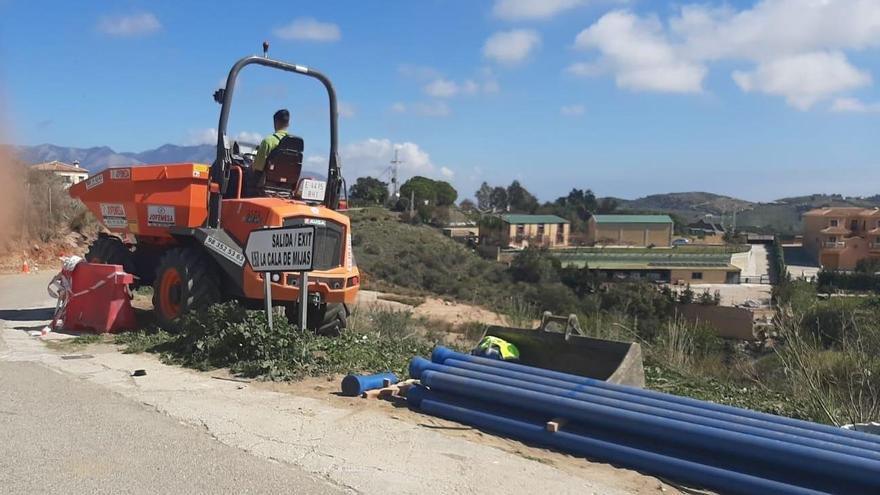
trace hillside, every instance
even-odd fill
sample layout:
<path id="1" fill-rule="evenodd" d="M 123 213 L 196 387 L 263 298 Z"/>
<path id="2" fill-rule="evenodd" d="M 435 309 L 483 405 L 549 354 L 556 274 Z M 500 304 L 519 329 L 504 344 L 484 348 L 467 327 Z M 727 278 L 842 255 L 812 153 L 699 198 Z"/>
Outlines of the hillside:
<path id="1" fill-rule="evenodd" d="M 754 204 L 748 201 L 726 196 L 705 192 L 681 192 L 676 193 L 655 194 L 632 200 L 626 200 L 618 199 L 620 209 L 644 211 L 663 211 L 698 217 L 708 214 L 719 215 L 733 210 L 751 207 Z"/>
<path id="2" fill-rule="evenodd" d="M 752 202 L 736 198 L 704 192 L 677 193 L 657 194 L 631 200 L 617 199 L 621 211 L 659 212 L 675 214 L 689 221 L 693 221 L 706 215 L 723 216 L 725 225 L 732 224 L 733 210 L 737 211 L 736 225 L 740 229 L 764 230 L 785 233 L 796 233 L 802 230 L 801 215 L 811 209 L 827 206 L 842 206 L 875 207 L 880 206 L 880 195 L 862 198 L 858 197 L 845 197 L 839 194 L 815 194 L 784 198 L 768 203 Z"/>
<path id="3" fill-rule="evenodd" d="M 33 146 L 22 146 L 0 145 L 0 147 L 9 148 L 19 159 L 28 164 L 40 163 L 56 160 L 68 163 L 79 162 L 82 167 L 92 172 L 115 166 L 137 165 L 147 163 L 196 162 L 203 163 L 213 163 L 215 156 L 215 147 L 211 145 L 182 146 L 167 144 L 154 149 L 138 152 L 117 152 L 107 146 L 87 148 L 66 147 L 49 144 L 42 144 Z"/>
<path id="4" fill-rule="evenodd" d="M 350 211 L 353 235 L 352 242 L 356 255 L 356 261 L 364 276 L 365 288 L 401 292 L 437 294 L 480 305 L 489 306 L 503 294 L 509 294 L 512 283 L 503 265 L 483 259 L 461 244 L 443 235 L 437 229 L 422 225 L 412 225 L 400 222 L 394 213 L 380 208 L 369 208 L 361 211 Z"/>

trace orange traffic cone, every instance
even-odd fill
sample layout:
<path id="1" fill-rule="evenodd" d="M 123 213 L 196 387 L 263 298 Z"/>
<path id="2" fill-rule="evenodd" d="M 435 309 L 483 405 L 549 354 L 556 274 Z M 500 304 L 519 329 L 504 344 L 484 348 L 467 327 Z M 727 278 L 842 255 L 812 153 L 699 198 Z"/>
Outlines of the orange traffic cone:
<path id="1" fill-rule="evenodd" d="M 21 270 L 21 273 L 30 273 L 30 268 L 27 260 L 26 258 L 23 262 Z"/>

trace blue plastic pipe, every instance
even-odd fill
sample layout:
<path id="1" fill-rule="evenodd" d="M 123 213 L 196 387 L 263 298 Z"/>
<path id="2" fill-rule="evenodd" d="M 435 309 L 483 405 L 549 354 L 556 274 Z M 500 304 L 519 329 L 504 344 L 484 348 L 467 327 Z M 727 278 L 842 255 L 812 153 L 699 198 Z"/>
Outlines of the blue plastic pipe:
<path id="1" fill-rule="evenodd" d="M 517 407 L 544 414 L 549 418 L 562 417 L 692 449 L 699 449 L 719 455 L 730 455 L 798 471 L 808 465 L 813 473 L 848 482 L 868 493 L 880 493 L 880 462 L 731 431 L 723 429 L 688 423 L 671 419 L 548 394 L 434 371 L 423 371 L 420 382 L 433 390 L 450 393 L 511 407 Z"/>
<path id="2" fill-rule="evenodd" d="M 451 368 L 444 372 L 469 376 L 460 372 L 468 371 L 494 375 L 557 388 L 566 392 L 547 392 L 576 399 L 578 393 L 618 400 L 701 416 L 731 423 L 733 427 L 740 425 L 766 429 L 824 442 L 831 442 L 840 449 L 831 448 L 846 453 L 853 453 L 848 449 L 858 449 L 858 455 L 880 460 L 880 445 L 840 434 L 836 428 L 832 432 L 820 431 L 769 421 L 765 418 L 758 418 L 679 402 L 664 400 L 651 396 L 638 395 L 610 388 L 603 388 L 588 384 L 579 384 L 538 375 L 509 370 L 505 368 L 447 358 L 443 364 Z M 410 362 L 410 375 L 416 378 L 423 369 L 428 369 L 428 363 L 436 364 L 418 356 Z"/>
<path id="3" fill-rule="evenodd" d="M 593 437 L 582 436 L 562 430 L 555 433 L 546 432 L 543 423 L 519 419 L 498 413 L 485 405 L 420 387 L 414 387 L 408 392 L 407 401 L 427 413 L 529 442 L 550 446 L 560 450 L 595 459 L 599 459 L 625 467 L 735 495 L 820 495 L 827 493 L 682 459 Z"/>
<path id="4" fill-rule="evenodd" d="M 382 373 L 371 375 L 355 375 L 351 374 L 344 377 L 341 384 L 342 394 L 348 396 L 358 396 L 367 391 L 382 388 L 387 380 L 391 384 L 395 384 L 399 381 L 396 374 L 390 373 Z"/>
<path id="5" fill-rule="evenodd" d="M 611 383 L 600 380 L 502 361 L 486 359 L 456 352 L 438 345 L 432 353 L 432 361 L 443 365 L 447 359 L 454 359 L 459 362 L 473 363 L 505 370 L 570 382 L 579 385 L 617 391 L 623 393 L 702 408 L 800 428 L 860 440 L 865 443 L 856 446 L 880 452 L 880 436 L 857 431 L 847 430 L 826 425 L 753 411 L 650 390 Z"/>
<path id="6" fill-rule="evenodd" d="M 419 378 L 427 371 L 441 372 L 464 377 L 586 402 L 670 419 L 692 424 L 712 427 L 805 446 L 828 451 L 880 461 L 880 453 L 834 442 L 780 431 L 766 426 L 777 426 L 772 423 L 745 424 L 709 416 L 715 412 L 696 408 L 684 411 L 667 407 L 675 404 L 659 401 L 649 403 L 641 398 L 624 394 L 610 397 L 601 394 L 602 390 L 596 389 L 573 390 L 520 379 L 516 379 L 501 375 L 495 375 L 434 363 L 423 358 L 417 357 L 411 361 L 409 369 L 411 377 Z M 547 379 L 563 386 L 572 384 L 556 380 Z M 566 417 L 565 412 L 559 412 L 560 417 Z M 447 363 L 456 362 L 450 359 Z"/>

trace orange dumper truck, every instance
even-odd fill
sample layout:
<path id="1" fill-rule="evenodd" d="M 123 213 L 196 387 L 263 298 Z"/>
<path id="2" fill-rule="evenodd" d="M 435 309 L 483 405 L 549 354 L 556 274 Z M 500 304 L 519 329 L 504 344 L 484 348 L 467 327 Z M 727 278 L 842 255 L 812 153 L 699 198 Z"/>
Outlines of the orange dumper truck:
<path id="1" fill-rule="evenodd" d="M 308 275 L 308 328 L 328 335 L 343 330 L 361 281 L 352 250 L 350 219 L 338 211 L 344 186 L 337 154 L 337 100 L 331 81 L 321 73 L 310 68 L 271 59 L 263 55 L 242 58 L 230 69 L 225 88 L 217 91 L 213 98 L 221 105 L 216 158 L 212 165 L 185 163 L 148 165 L 107 169 L 69 188 L 71 196 L 82 201 L 110 232 L 100 235 L 88 250 L 86 261 L 121 265 L 143 285 L 152 284 L 154 312 L 161 324 L 172 329 L 182 314 L 226 299 L 237 299 L 247 306 L 260 307 L 264 296 L 264 276 L 270 277 L 273 302 L 284 307 L 291 321 L 296 321 L 301 289 L 298 274 L 287 272 L 256 273 L 248 262 L 244 250 L 251 232 L 268 227 L 314 226 L 313 271 Z M 238 71 L 249 65 L 260 65 L 318 79 L 328 92 L 330 117 L 330 148 L 326 181 L 301 176 L 304 141 L 298 138 L 287 140 L 281 153 L 267 162 L 264 179 L 256 185 L 250 170 L 251 157 L 243 144 L 228 141 L 226 128 Z"/>

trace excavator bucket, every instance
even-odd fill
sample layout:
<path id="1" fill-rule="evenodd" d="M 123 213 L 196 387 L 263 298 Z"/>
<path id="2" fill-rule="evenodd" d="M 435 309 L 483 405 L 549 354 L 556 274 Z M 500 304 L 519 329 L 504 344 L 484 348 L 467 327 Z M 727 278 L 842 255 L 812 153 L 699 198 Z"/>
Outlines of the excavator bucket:
<path id="1" fill-rule="evenodd" d="M 645 381 L 641 347 L 638 343 L 629 343 L 588 337 L 583 335 L 575 315 L 559 316 L 545 312 L 538 329 L 526 329 L 497 326 L 489 326 L 483 336 L 494 336 L 505 340 L 517 346 L 520 354 L 520 364 L 588 377 L 614 383 L 644 388 Z"/>

